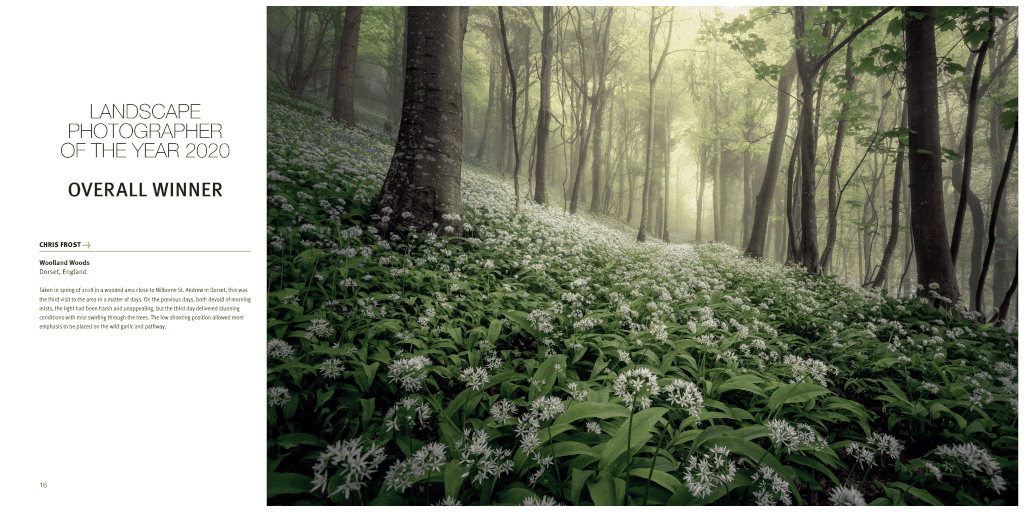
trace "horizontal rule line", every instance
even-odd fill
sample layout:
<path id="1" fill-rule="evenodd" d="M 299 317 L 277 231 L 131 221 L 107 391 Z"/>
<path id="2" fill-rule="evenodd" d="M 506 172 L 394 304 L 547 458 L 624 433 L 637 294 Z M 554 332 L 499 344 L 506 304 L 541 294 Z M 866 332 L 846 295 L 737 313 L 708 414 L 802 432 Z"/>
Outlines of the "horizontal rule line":
<path id="1" fill-rule="evenodd" d="M 253 252 L 250 250 L 41 250 L 38 252 L 70 252 L 77 253 L 116 252 L 169 252 L 173 253 L 182 252 L 231 252 L 246 253 Z"/>

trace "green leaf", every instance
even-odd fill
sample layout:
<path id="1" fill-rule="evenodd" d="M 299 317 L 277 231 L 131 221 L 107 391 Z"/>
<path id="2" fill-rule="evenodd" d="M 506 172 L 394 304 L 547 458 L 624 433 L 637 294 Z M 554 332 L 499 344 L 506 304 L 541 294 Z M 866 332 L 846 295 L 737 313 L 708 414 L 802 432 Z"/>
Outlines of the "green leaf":
<path id="1" fill-rule="evenodd" d="M 967 428 L 967 421 L 960 415 L 952 411 L 940 402 L 936 402 L 931 405 L 929 411 L 933 418 L 937 418 L 943 413 L 950 415 L 957 423 L 961 430 Z"/>
<path id="2" fill-rule="evenodd" d="M 573 401 L 566 409 L 554 422 L 551 426 L 557 426 L 571 423 L 582 418 L 596 418 L 605 419 L 615 417 L 628 417 L 630 411 L 620 404 L 614 403 L 605 403 L 583 402 Z"/>
<path id="3" fill-rule="evenodd" d="M 278 437 L 276 441 L 279 445 L 285 448 L 290 448 L 299 445 L 305 445 L 322 446 L 323 444 L 317 436 L 307 433 L 289 433 Z"/>
<path id="4" fill-rule="evenodd" d="M 375 397 L 372 397 L 368 399 L 360 399 L 361 411 L 361 426 L 367 426 L 372 418 L 373 413 L 375 410 Z"/>
<path id="5" fill-rule="evenodd" d="M 794 462 L 816 469 L 830 478 L 837 486 L 841 485 L 839 480 L 828 467 L 816 460 L 799 454 L 791 454 L 786 457 L 786 462 Z"/>
<path id="6" fill-rule="evenodd" d="M 634 414 L 632 418 L 632 436 L 630 436 L 629 419 L 625 419 L 614 436 L 607 444 L 602 453 L 598 468 L 601 472 L 610 471 L 614 474 L 618 474 L 625 469 L 626 463 L 627 437 L 629 441 L 629 447 L 634 453 L 644 446 L 651 437 L 656 424 L 668 410 L 661 407 L 653 407 Z"/>
<path id="7" fill-rule="evenodd" d="M 1016 109 L 1012 110 L 1008 110 L 999 115 L 999 121 L 1005 130 L 1011 130 L 1017 123 L 1018 117 L 1018 113 Z"/>
<path id="8" fill-rule="evenodd" d="M 575 468 L 571 468 L 570 501 L 573 505 L 578 505 L 581 492 L 583 488 L 587 483 L 590 476 L 596 473 L 591 470 L 583 470 Z"/>
<path id="9" fill-rule="evenodd" d="M 919 499 L 933 506 L 943 506 L 945 505 L 926 490 L 916 488 L 902 482 L 891 482 L 889 485 L 899 488 Z"/>
<path id="10" fill-rule="evenodd" d="M 696 453 L 699 447 L 705 442 L 710 439 L 730 434 L 735 431 L 731 427 L 724 425 L 713 425 L 701 432 L 691 447 L 691 452 Z"/>
<path id="11" fill-rule="evenodd" d="M 651 481 L 661 486 L 674 494 L 682 490 L 684 485 L 679 479 L 672 475 L 661 470 L 655 469 L 651 477 Z M 634 468 L 630 470 L 630 475 L 641 478 L 643 480 L 647 480 L 648 476 L 651 472 L 650 466 L 645 468 Z"/>
<path id="12" fill-rule="evenodd" d="M 525 313 L 518 311 L 502 312 L 502 314 L 507 318 L 532 336 L 539 339 L 543 338 L 531 325 L 530 321 Z"/>
<path id="13" fill-rule="evenodd" d="M 286 422 L 290 422 L 294 416 L 297 409 L 301 394 L 293 394 L 290 398 L 282 407 L 283 417 Z"/>
<path id="14" fill-rule="evenodd" d="M 464 478 L 462 475 L 466 474 L 467 469 L 460 466 L 458 460 L 452 460 L 445 465 L 444 472 L 445 494 L 450 497 L 457 498 Z"/>
<path id="15" fill-rule="evenodd" d="M 297 494 L 310 492 L 312 488 L 312 477 L 296 473 L 282 473 L 270 472 L 267 478 L 267 497 L 270 498 L 278 495 L 287 494 Z"/>
<path id="16" fill-rule="evenodd" d="M 335 391 L 333 387 L 326 390 L 317 390 L 317 406 L 319 407 L 324 405 L 333 395 Z"/>
<path id="17" fill-rule="evenodd" d="M 531 386 L 529 396 L 531 401 L 535 398 L 541 396 L 547 396 L 555 384 L 558 376 L 555 366 L 557 365 L 564 370 L 566 366 L 564 353 L 550 357 L 543 362 L 540 367 L 534 374 L 534 381 L 543 383 L 539 387 L 535 386 Z"/>
<path id="18" fill-rule="evenodd" d="M 889 379 L 882 379 L 881 382 L 892 395 L 900 399 L 904 404 L 910 405 L 910 401 L 904 392 L 893 382 Z"/>
<path id="19" fill-rule="evenodd" d="M 802 382 L 793 384 L 785 384 L 775 391 L 769 399 L 769 409 L 773 411 L 785 404 L 790 403 L 802 403 L 822 395 L 828 394 L 829 390 L 821 385 Z"/>
<path id="20" fill-rule="evenodd" d="M 748 373 L 733 377 L 721 384 L 718 389 L 719 394 L 735 389 L 744 390 L 763 397 L 768 397 L 761 388 L 757 385 L 765 380 L 756 375 Z"/>
<path id="21" fill-rule="evenodd" d="M 587 481 L 587 486 L 590 492 L 591 497 L 595 506 L 618 506 L 623 504 L 626 491 L 626 482 L 621 479 L 612 477 L 608 472 L 601 472 L 596 482 Z"/>
<path id="22" fill-rule="evenodd" d="M 503 323 L 501 319 L 495 319 L 491 321 L 487 334 L 488 341 L 491 346 L 494 346 L 500 334 Z"/>

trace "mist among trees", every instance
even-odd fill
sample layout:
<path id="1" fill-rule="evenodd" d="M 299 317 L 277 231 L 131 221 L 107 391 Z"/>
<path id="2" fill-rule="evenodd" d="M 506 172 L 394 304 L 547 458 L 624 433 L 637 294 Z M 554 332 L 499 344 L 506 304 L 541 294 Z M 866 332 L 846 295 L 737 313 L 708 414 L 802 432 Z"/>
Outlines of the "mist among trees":
<path id="1" fill-rule="evenodd" d="M 574 6 L 350 7 L 267 7 L 269 181 L 270 327 L 271 436 L 283 435 L 268 455 L 281 496 L 314 484 L 315 503 L 432 504 L 443 489 L 445 504 L 532 503 L 657 504 L 826 504 L 1013 504 L 999 467 L 1016 469 L 1016 427 L 1016 377 L 1016 348 L 1018 228 L 1018 7 L 826 7 Z M 317 430 L 335 420 L 346 433 L 372 431 L 380 443 L 325 435 L 307 444 L 324 449 L 307 482 L 291 445 L 302 431 L 290 418 L 302 406 Z M 345 453 L 392 464 L 385 479 L 326 471 Z M 975 475 L 950 461 L 990 455 L 995 469 Z M 362 413 L 344 420 L 321 408 L 331 400 Z M 729 452 L 747 459 L 738 481 L 729 472 Z M 441 459 L 473 445 L 473 464 Z M 716 476 L 695 477 L 696 453 Z M 571 408 L 550 413 L 556 390 Z M 414 392 L 397 404 L 385 411 L 376 403 Z M 486 449 L 489 434 L 503 448 Z"/>
<path id="2" fill-rule="evenodd" d="M 550 207 L 617 217 L 637 228 L 640 242 L 651 236 L 675 243 L 720 241 L 761 257 L 905 294 L 917 283 L 939 283 L 941 295 L 991 314 L 1000 306 L 1015 275 L 1017 208 L 1016 166 L 1011 164 L 997 214 L 993 213 L 1016 119 L 1017 75 L 1017 8 L 938 8 L 922 19 L 893 8 L 589 7 L 517 7 L 505 8 L 470 8 L 462 48 L 462 155 L 522 183 L 517 197 L 546 204 L 549 196 L 561 199 Z M 400 7 L 339 8 L 272 8 L 268 10 L 268 68 L 298 96 L 315 92 L 334 96 L 338 120 L 350 119 L 355 89 L 362 106 L 379 114 L 384 125 L 398 133 L 406 75 L 406 9 Z M 992 246 L 984 293 L 977 293 L 988 245 Z M 997 235 L 989 244 L 989 225 Z"/>

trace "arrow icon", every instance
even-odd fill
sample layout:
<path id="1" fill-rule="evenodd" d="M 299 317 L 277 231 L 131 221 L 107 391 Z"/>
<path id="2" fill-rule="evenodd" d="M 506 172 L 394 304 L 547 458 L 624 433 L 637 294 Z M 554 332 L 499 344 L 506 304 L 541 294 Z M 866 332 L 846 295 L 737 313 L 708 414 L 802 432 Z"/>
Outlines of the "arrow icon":
<path id="1" fill-rule="evenodd" d="M 88 248 L 86 249 L 91 248 L 91 244 L 87 242 L 84 244 L 83 245 Z"/>

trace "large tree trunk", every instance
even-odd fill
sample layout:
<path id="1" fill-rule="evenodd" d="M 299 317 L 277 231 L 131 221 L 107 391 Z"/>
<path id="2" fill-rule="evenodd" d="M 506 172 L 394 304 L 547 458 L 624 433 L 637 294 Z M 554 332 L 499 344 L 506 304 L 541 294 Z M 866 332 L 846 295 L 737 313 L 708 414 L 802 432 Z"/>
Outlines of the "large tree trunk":
<path id="1" fill-rule="evenodd" d="M 332 118 L 336 121 L 343 123 L 349 127 L 356 127 L 354 112 L 355 80 L 355 69 L 357 58 L 358 40 L 362 8 L 358 6 L 347 6 L 344 10 L 344 22 L 341 21 L 341 8 L 332 8 L 332 20 L 336 32 L 341 29 L 341 35 L 335 70 L 335 95 L 332 107 Z"/>
<path id="2" fill-rule="evenodd" d="M 406 51 L 408 34 L 406 28 L 406 7 L 399 7 L 398 20 L 393 28 L 396 45 L 394 63 L 389 71 L 390 98 L 388 119 L 395 127 L 401 123 L 402 100 L 404 91 L 404 73 L 406 66 Z"/>
<path id="3" fill-rule="evenodd" d="M 906 72 L 907 90 L 916 92 L 908 97 L 909 159 L 909 181 L 911 196 L 911 218 L 918 273 L 918 283 L 924 287 L 918 292 L 920 296 L 929 297 L 930 285 L 936 285 L 936 293 L 955 304 L 960 296 L 946 230 L 943 201 L 940 140 L 938 110 L 937 61 L 934 30 L 935 26 L 934 7 L 908 7 L 906 35 Z"/>
<path id="4" fill-rule="evenodd" d="M 746 250 L 747 254 L 756 258 L 764 257 L 765 239 L 770 207 L 779 172 L 790 116 L 790 91 L 796 72 L 796 62 L 794 54 L 783 68 L 778 88 L 776 122 L 768 157 L 766 169 L 760 190 L 756 199 L 750 240 Z"/>
<path id="5" fill-rule="evenodd" d="M 553 25 L 553 7 L 546 5 L 543 9 L 543 30 L 541 46 L 542 62 L 540 81 L 540 104 L 538 116 L 536 166 L 535 170 L 536 184 L 535 200 L 538 204 L 547 205 L 546 183 L 547 177 L 547 157 L 550 120 L 552 115 L 550 109 L 550 88 L 552 57 L 552 48 L 551 33 Z"/>
<path id="6" fill-rule="evenodd" d="M 799 44 L 796 48 L 797 65 L 802 84 L 801 135 L 801 241 L 800 245 L 801 261 L 808 273 L 817 273 L 819 269 L 817 239 L 817 223 L 815 199 L 816 155 L 816 144 L 812 114 L 814 91 L 812 84 L 814 73 L 813 63 L 809 61 L 804 46 Z M 795 7 L 795 37 L 802 40 L 805 35 L 805 19 L 803 7 Z"/>
<path id="7" fill-rule="evenodd" d="M 408 31 L 418 36 L 410 39 L 402 120 L 392 161 L 378 198 L 381 222 L 387 230 L 399 227 L 420 231 L 434 231 L 436 223 L 442 235 L 462 236 L 461 172 L 462 158 L 462 47 L 468 16 L 468 7 L 421 7 L 409 6 Z"/>

